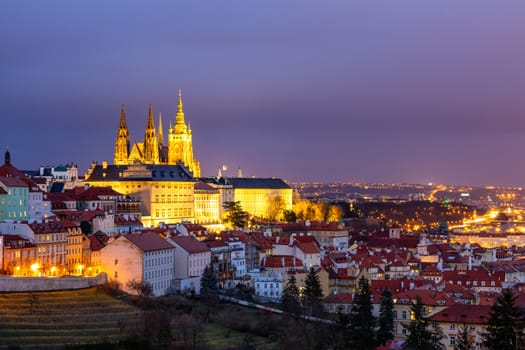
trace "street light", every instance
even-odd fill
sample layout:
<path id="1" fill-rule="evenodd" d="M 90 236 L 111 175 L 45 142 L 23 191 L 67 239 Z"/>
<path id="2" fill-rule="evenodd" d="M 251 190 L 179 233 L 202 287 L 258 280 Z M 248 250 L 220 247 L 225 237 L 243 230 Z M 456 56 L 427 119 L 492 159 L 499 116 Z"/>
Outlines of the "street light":
<path id="1" fill-rule="evenodd" d="M 33 274 L 37 274 L 40 267 L 41 266 L 37 263 L 33 263 L 30 267 L 30 271 L 31 270 Z"/>

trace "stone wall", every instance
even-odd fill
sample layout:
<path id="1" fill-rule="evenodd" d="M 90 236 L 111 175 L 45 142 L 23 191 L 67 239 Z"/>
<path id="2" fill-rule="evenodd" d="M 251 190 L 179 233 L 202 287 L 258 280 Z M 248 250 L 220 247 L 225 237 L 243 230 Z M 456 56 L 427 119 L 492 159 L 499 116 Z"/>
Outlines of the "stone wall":
<path id="1" fill-rule="evenodd" d="M 107 274 L 102 273 L 94 277 L 14 277 L 0 276 L 0 292 L 18 292 L 41 291 L 46 291 L 65 290 L 89 288 L 107 283 Z"/>

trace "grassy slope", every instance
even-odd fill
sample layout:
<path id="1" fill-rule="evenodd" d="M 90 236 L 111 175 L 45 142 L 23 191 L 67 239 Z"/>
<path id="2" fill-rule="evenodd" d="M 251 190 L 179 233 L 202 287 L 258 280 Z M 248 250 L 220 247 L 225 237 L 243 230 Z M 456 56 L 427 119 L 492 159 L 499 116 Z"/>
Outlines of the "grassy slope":
<path id="1" fill-rule="evenodd" d="M 22 349 L 63 349 L 66 344 L 91 344 L 105 342 L 118 342 L 122 334 L 126 334 L 136 319 L 140 323 L 142 311 L 95 288 L 82 290 L 54 292 L 0 294 L 0 350 L 6 349 L 14 344 Z M 251 334 L 252 329 L 232 330 L 226 326 L 228 319 L 242 319 L 242 322 L 250 323 L 259 318 L 256 310 L 247 309 L 234 305 L 222 305 L 215 312 L 216 322 L 205 325 L 199 336 L 200 344 L 213 349 L 223 349 L 244 344 L 247 338 L 258 349 L 276 349 L 276 344 L 267 338 Z"/>
<path id="2" fill-rule="evenodd" d="M 125 322 L 135 319 L 140 312 L 138 309 L 120 301 L 102 292 L 98 292 L 96 288 L 82 290 L 58 292 L 0 294 L 0 349 L 6 348 L 10 345 L 17 345 L 24 349 L 63 348 L 64 344 L 77 344 L 98 342 L 103 340 L 114 341 L 119 340 L 120 328 Z"/>

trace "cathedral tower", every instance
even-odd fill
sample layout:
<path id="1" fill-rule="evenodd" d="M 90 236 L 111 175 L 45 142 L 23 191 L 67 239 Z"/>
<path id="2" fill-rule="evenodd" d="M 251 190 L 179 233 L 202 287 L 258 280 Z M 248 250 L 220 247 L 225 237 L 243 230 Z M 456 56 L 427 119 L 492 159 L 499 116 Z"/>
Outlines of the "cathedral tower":
<path id="1" fill-rule="evenodd" d="M 179 90 L 178 97 L 178 109 L 177 109 L 175 125 L 170 128 L 168 138 L 168 164 L 176 164 L 177 162 L 181 162 L 192 172 L 194 177 L 200 177 L 200 165 L 194 158 L 193 153 L 191 129 L 186 124 L 183 109 L 182 95 L 181 90 Z"/>
<path id="2" fill-rule="evenodd" d="M 143 160 L 145 164 L 159 164 L 159 152 L 157 140 L 157 136 L 153 120 L 152 104 L 149 105 L 148 119 L 145 131 L 144 141 L 143 145 L 144 149 L 143 156 Z"/>
<path id="3" fill-rule="evenodd" d="M 194 177 L 200 177 L 200 164 L 195 159 L 193 154 L 192 135 L 191 127 L 185 121 L 185 117 L 183 109 L 182 94 L 179 89 L 178 98 L 178 105 L 174 125 L 169 121 L 168 138 L 166 143 L 164 136 L 162 122 L 162 115 L 159 114 L 158 130 L 156 130 L 153 119 L 152 105 L 150 104 L 143 142 L 134 142 L 132 147 L 130 147 L 130 137 L 126 122 L 126 118 L 124 108 L 122 104 L 120 123 L 115 144 L 114 165 L 129 165 L 137 163 L 148 164 L 154 164 L 175 165 L 180 162 L 192 173 Z"/>
<path id="4" fill-rule="evenodd" d="M 128 164 L 128 159 L 130 148 L 130 137 L 128 129 L 126 123 L 126 118 L 125 113 L 124 104 L 122 104 L 121 111 L 120 122 L 115 143 L 114 162 L 115 165 L 123 165 Z"/>

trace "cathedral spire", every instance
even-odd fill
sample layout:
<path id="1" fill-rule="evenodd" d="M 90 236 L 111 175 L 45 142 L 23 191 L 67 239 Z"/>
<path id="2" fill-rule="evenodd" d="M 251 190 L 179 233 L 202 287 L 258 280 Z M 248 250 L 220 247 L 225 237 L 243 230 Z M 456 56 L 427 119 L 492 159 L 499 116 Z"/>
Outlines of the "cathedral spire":
<path id="1" fill-rule="evenodd" d="M 162 122 L 162 114 L 160 113 L 159 112 L 158 130 L 158 144 L 159 146 L 164 145 L 163 127 Z"/>
<path id="2" fill-rule="evenodd" d="M 183 106 L 182 97 L 182 93 L 180 89 L 179 88 L 178 95 L 178 106 L 176 115 L 175 132 L 178 133 L 185 133 L 187 129 L 186 124 L 184 118 Z"/>
<path id="3" fill-rule="evenodd" d="M 126 118 L 125 113 L 125 109 L 124 104 L 122 104 L 121 109 L 120 123 L 119 128 L 122 129 L 127 129 Z"/>
<path id="4" fill-rule="evenodd" d="M 155 129 L 154 123 L 153 120 L 152 104 L 149 104 L 148 120 L 147 122 L 146 129 Z"/>
<path id="5" fill-rule="evenodd" d="M 119 126 L 115 143 L 114 162 L 115 165 L 123 165 L 128 163 L 128 160 L 130 148 L 130 137 L 126 122 L 126 118 L 124 104 L 122 104 L 121 108 L 121 112 Z"/>
<path id="6" fill-rule="evenodd" d="M 153 119 L 152 105 L 150 103 L 149 107 L 148 118 L 146 127 L 145 131 L 144 142 L 144 162 L 147 164 L 157 164 L 159 161 L 159 153 L 157 140 L 157 136 Z"/>

